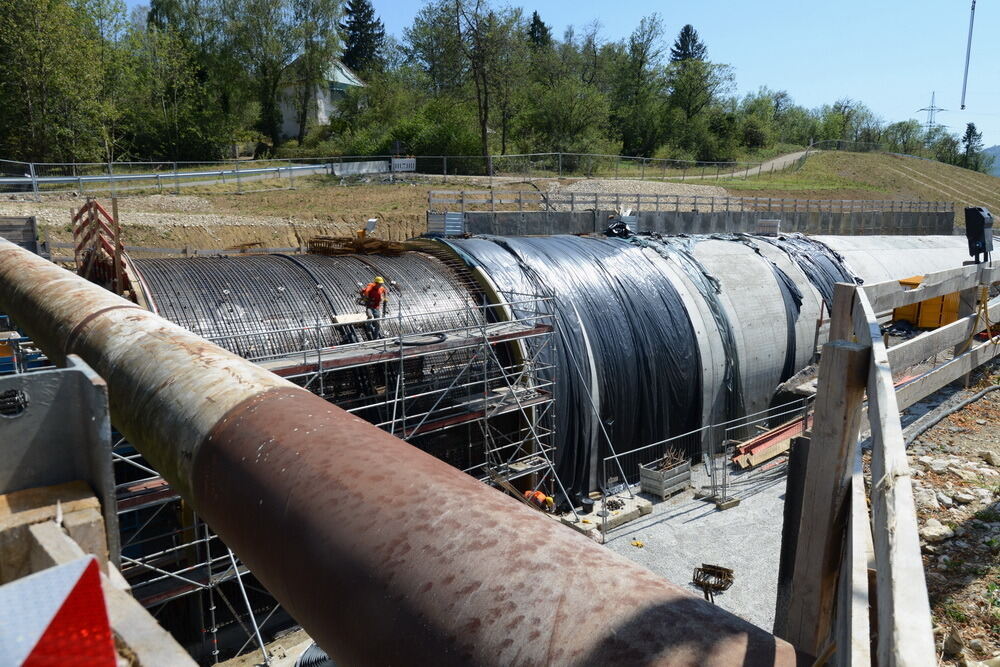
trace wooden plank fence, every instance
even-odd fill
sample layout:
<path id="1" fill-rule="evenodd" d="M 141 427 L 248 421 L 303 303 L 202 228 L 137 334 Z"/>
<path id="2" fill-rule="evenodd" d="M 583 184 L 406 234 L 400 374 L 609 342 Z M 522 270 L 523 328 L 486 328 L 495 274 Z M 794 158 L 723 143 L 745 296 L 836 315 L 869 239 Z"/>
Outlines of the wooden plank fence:
<path id="1" fill-rule="evenodd" d="M 811 655 L 830 657 L 836 665 L 935 665 L 936 657 L 914 500 L 899 411 L 999 355 L 1000 337 L 976 343 L 971 336 L 985 327 L 982 314 L 1000 315 L 1000 298 L 988 300 L 988 287 L 1000 280 L 997 263 L 966 266 L 925 276 L 919 287 L 907 289 L 894 281 L 861 286 L 837 284 L 832 308 L 830 341 L 824 346 L 819 375 L 814 424 L 807 456 L 784 638 Z M 952 324 L 922 334 L 896 346 L 887 347 L 881 335 L 877 312 L 954 292 L 975 293 L 968 314 Z M 959 343 L 953 358 L 897 387 L 893 383 L 893 369 L 906 369 Z M 871 486 L 867 494 L 862 473 L 859 442 L 866 425 L 871 432 Z"/>

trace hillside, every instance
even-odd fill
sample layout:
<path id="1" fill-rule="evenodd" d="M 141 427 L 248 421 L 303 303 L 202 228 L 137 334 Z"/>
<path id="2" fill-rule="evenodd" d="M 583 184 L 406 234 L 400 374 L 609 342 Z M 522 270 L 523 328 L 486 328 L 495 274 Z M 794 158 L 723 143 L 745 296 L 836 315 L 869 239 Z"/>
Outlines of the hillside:
<path id="1" fill-rule="evenodd" d="M 1000 213 L 1000 178 L 930 160 L 879 153 L 824 152 L 810 156 L 799 170 L 765 175 L 758 179 L 722 181 L 718 183 L 735 193 L 777 197 L 825 199 L 883 199 L 937 201 L 953 201 L 961 207 L 980 204 Z"/>
<path id="2" fill-rule="evenodd" d="M 1000 176 L 1000 145 L 996 145 L 983 150 L 984 153 L 993 157 L 994 158 L 994 162 L 992 166 L 991 173 L 995 176 Z"/>

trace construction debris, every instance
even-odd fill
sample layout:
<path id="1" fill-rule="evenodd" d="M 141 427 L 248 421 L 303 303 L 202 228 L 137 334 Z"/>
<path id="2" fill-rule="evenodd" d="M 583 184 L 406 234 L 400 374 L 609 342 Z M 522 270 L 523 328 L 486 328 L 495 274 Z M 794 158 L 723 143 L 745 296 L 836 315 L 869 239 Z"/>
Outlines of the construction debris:
<path id="1" fill-rule="evenodd" d="M 693 583 L 702 589 L 705 595 L 705 599 L 713 603 L 715 593 L 722 592 L 729 589 L 734 582 L 734 574 L 732 570 L 727 568 L 715 565 L 703 564 L 701 567 L 695 568 L 693 576 Z"/>

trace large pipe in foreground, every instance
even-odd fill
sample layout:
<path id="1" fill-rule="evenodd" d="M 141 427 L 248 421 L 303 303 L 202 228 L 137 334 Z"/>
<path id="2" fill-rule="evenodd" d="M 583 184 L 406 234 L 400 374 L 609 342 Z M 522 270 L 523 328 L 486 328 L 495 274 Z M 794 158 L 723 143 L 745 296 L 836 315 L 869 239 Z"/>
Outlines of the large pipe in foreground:
<path id="1" fill-rule="evenodd" d="M 113 422 L 238 554 L 298 622 L 332 655 L 348 664 L 602 664 L 795 664 L 796 654 L 789 644 L 706 602 L 367 423 L 232 354 L 0 238 L 0 309 L 12 316 L 53 359 L 78 353 L 108 381 Z"/>

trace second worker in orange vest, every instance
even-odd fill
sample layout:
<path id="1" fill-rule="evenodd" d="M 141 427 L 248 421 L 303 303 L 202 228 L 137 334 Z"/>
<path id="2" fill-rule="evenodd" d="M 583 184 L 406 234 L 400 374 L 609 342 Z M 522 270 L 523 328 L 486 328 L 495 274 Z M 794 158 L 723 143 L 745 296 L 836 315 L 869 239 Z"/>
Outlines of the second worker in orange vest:
<path id="1" fill-rule="evenodd" d="M 537 490 L 529 490 L 524 492 L 523 497 L 531 504 L 544 511 L 551 512 L 554 510 L 554 499 L 541 491 Z"/>

